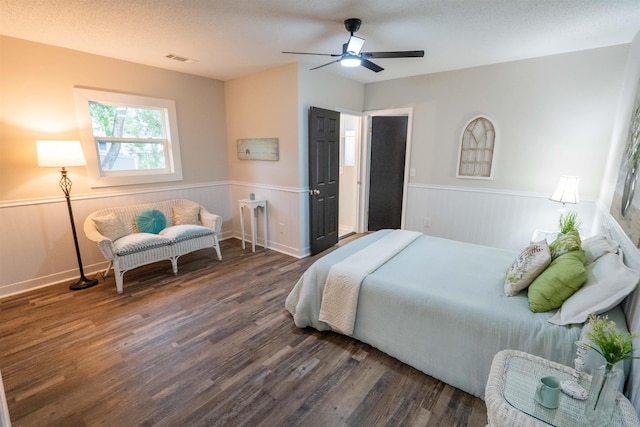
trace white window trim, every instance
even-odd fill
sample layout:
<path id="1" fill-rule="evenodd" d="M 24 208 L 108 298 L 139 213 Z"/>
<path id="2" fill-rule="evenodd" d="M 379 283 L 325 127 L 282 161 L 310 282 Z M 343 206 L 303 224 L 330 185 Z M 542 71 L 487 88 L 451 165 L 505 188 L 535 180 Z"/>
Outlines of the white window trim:
<path id="1" fill-rule="evenodd" d="M 179 181 L 183 179 L 175 102 L 172 100 L 112 92 L 103 91 L 74 87 L 74 94 L 78 121 L 82 144 L 87 164 L 89 183 L 91 188 L 140 184 L 162 182 Z M 169 172 L 162 170 L 130 171 L 126 173 L 101 173 L 99 162 L 99 155 L 94 138 L 89 108 L 89 101 L 124 105 L 136 107 L 155 107 L 165 109 L 167 113 L 166 133 L 170 154 L 167 165 Z"/>

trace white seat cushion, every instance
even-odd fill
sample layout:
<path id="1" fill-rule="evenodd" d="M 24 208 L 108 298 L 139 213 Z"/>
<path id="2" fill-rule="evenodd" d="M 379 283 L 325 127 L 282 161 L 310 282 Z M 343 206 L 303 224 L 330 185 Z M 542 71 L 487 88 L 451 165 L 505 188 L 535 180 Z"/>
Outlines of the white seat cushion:
<path id="1" fill-rule="evenodd" d="M 117 255 L 125 255 L 146 250 L 147 249 L 168 245 L 172 243 L 171 239 L 163 236 L 150 233 L 134 233 L 126 236 L 122 237 L 114 242 L 114 245 Z"/>
<path id="2" fill-rule="evenodd" d="M 212 229 L 204 226 L 188 224 L 181 225 L 177 225 L 166 228 L 160 232 L 160 235 L 169 239 L 174 243 L 186 240 L 197 237 L 214 234 L 214 232 Z"/>

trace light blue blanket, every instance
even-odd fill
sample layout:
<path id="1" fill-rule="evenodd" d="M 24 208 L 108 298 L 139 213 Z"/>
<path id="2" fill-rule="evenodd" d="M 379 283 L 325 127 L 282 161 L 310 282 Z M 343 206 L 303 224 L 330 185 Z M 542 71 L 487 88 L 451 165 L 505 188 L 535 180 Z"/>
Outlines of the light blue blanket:
<path id="1" fill-rule="evenodd" d="M 556 326 L 546 321 L 555 313 L 533 313 L 529 310 L 526 291 L 512 297 L 505 296 L 503 290 L 506 270 L 517 256 L 515 252 L 426 236 L 422 236 L 409 245 L 400 253 L 364 279 L 361 286 L 353 337 L 370 345 L 446 383 L 479 397 L 483 397 L 493 356 L 502 349 L 520 350 L 571 366 L 575 355 L 575 341 L 580 339 L 582 325 Z M 324 284 L 331 266 L 387 234 L 391 230 L 384 230 L 363 237 L 330 253 L 317 261 L 304 273 L 287 298 L 286 305 L 298 327 L 312 327 L 319 330 L 331 330 L 328 325 L 318 320 Z M 626 328 L 622 311 L 617 307 L 608 315 Z"/>

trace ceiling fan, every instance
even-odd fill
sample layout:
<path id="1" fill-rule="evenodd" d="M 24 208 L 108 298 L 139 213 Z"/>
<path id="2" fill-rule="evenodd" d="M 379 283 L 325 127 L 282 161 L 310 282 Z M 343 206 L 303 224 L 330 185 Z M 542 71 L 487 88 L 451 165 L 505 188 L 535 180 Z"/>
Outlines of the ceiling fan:
<path id="1" fill-rule="evenodd" d="M 381 52 L 361 52 L 365 39 L 353 35 L 360 28 L 361 20 L 357 18 L 351 18 L 344 21 L 345 28 L 350 33 L 350 37 L 347 43 L 343 44 L 341 54 L 331 54 L 283 51 L 282 53 L 291 54 L 320 55 L 334 57 L 338 59 L 310 69 L 313 70 L 327 66 L 340 61 L 342 66 L 351 67 L 362 66 L 377 73 L 385 69 L 367 59 L 369 58 L 395 58 L 424 57 L 424 50 L 403 51 Z"/>

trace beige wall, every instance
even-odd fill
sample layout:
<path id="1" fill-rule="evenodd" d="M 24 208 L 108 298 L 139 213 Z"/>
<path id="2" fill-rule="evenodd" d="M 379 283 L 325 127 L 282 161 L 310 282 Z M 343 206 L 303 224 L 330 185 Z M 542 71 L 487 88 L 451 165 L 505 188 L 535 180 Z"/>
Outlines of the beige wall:
<path id="1" fill-rule="evenodd" d="M 107 266 L 96 245 L 88 240 L 82 231 L 84 219 L 90 212 L 112 205 L 126 205 L 170 198 L 186 198 L 195 200 L 224 217 L 223 231 L 229 235 L 231 215 L 229 203 L 224 91 L 223 82 L 22 40 L 0 36 L 0 192 L 0 233 L 3 237 L 0 246 L 0 296 L 77 278 L 77 263 L 67 209 L 58 182 L 61 174 L 54 168 L 37 167 L 35 141 L 39 139 L 80 139 L 73 88 L 79 86 L 175 100 L 182 158 L 183 180 L 177 182 L 91 189 L 88 185 L 86 167 L 75 167 L 70 169 L 74 215 L 85 273 L 92 274 Z"/>
<path id="2" fill-rule="evenodd" d="M 593 199 L 598 195 L 624 72 L 628 45 L 363 85 L 321 70 L 309 71 L 292 64 L 225 82 L 218 81 L 6 37 L 0 37 L 0 231 L 13 245 L 0 245 L 0 288 L 19 290 L 76 277 L 75 258 L 57 171 L 36 167 L 35 139 L 79 139 L 72 86 L 76 85 L 176 100 L 184 178 L 168 191 L 163 184 L 115 188 L 89 189 L 84 168 L 72 168 L 75 219 L 79 225 L 90 211 L 114 203 L 121 204 L 171 197 L 194 198 L 225 217 L 225 236 L 237 235 L 239 227 L 236 199 L 261 191 L 269 201 L 269 247 L 300 257 L 308 253 L 307 126 L 309 106 L 352 111 L 414 106 L 412 166 L 418 172 L 411 180 L 408 208 L 408 224 L 427 233 L 451 222 L 447 214 L 438 221 L 440 203 L 418 206 L 428 192 L 446 191 L 428 185 L 550 193 L 560 174 L 574 173 L 582 176 L 582 195 Z M 455 167 L 461 126 L 478 112 L 493 117 L 499 130 L 496 177 L 494 181 L 455 180 Z M 280 162 L 238 161 L 235 155 L 237 138 L 274 137 L 280 138 Z M 522 216 L 527 214 L 538 227 L 541 218 L 525 200 L 514 210 L 512 197 L 505 193 L 505 205 L 516 226 L 501 226 L 508 235 L 518 226 L 526 236 L 534 225 L 522 227 Z M 80 245 L 88 272 L 103 266 L 97 248 L 80 233 Z M 463 218 L 454 225 L 466 237 L 473 231 L 462 226 L 470 222 Z M 423 230 L 421 225 L 425 216 L 433 218 L 433 229 Z M 487 199 L 482 190 L 473 196 Z M 494 245 L 505 247 L 503 237 Z"/>
<path id="3" fill-rule="evenodd" d="M 57 183 L 60 174 L 54 169 L 37 167 L 35 141 L 39 139 L 80 139 L 72 87 L 77 86 L 176 100 L 184 180 L 177 185 L 228 180 L 228 174 L 223 83 L 219 81 L 56 47 L 0 36 L 0 168 L 2 175 L 0 182 L 0 202 L 61 195 Z M 85 167 L 71 169 L 74 194 L 116 191 L 123 188 L 89 189 Z M 141 187 L 153 188 L 153 184 Z"/>
<path id="4" fill-rule="evenodd" d="M 310 71 L 294 63 L 225 82 L 225 95 L 227 114 L 228 153 L 230 178 L 235 181 L 295 187 L 307 187 L 307 128 L 309 107 L 314 106 L 337 110 L 362 111 L 364 100 L 364 85 L 323 71 Z M 243 138 L 259 138 L 261 137 L 278 137 L 280 146 L 280 158 L 279 162 L 238 160 L 236 153 L 236 140 Z"/>
<path id="5" fill-rule="evenodd" d="M 364 100 L 364 85 L 321 71 L 309 71 L 293 63 L 284 66 L 224 82 L 227 113 L 228 158 L 232 200 L 246 198 L 251 191 L 258 197 L 267 199 L 269 206 L 268 246 L 296 256 L 308 255 L 308 196 L 305 190 L 308 185 L 308 155 L 307 140 L 308 110 L 311 105 L 331 109 L 346 109 L 361 112 Z M 241 138 L 257 138 L 262 137 L 279 137 L 280 160 L 276 162 L 237 160 L 236 141 Z M 236 232 L 240 227 L 238 214 L 233 225 Z M 234 205 L 234 213 L 239 210 Z"/>
<path id="6" fill-rule="evenodd" d="M 624 45 L 553 56 L 368 84 L 366 88 L 366 110 L 405 106 L 414 106 L 413 143 L 410 166 L 416 170 L 416 176 L 411 178 L 411 183 L 551 193 L 562 174 L 581 176 L 580 191 L 583 198 L 594 200 L 599 193 L 624 71 L 628 45 Z M 494 181 L 455 179 L 460 133 L 465 123 L 479 113 L 493 118 L 498 131 Z"/>
<path id="7" fill-rule="evenodd" d="M 229 175 L 231 180 L 236 181 L 283 186 L 296 186 L 298 181 L 297 159 L 299 154 L 297 110 L 298 90 L 297 65 L 291 64 L 243 77 L 225 81 L 225 95 L 227 115 L 227 134 Z M 246 138 L 279 138 L 279 161 L 237 160 L 236 140 Z"/>

